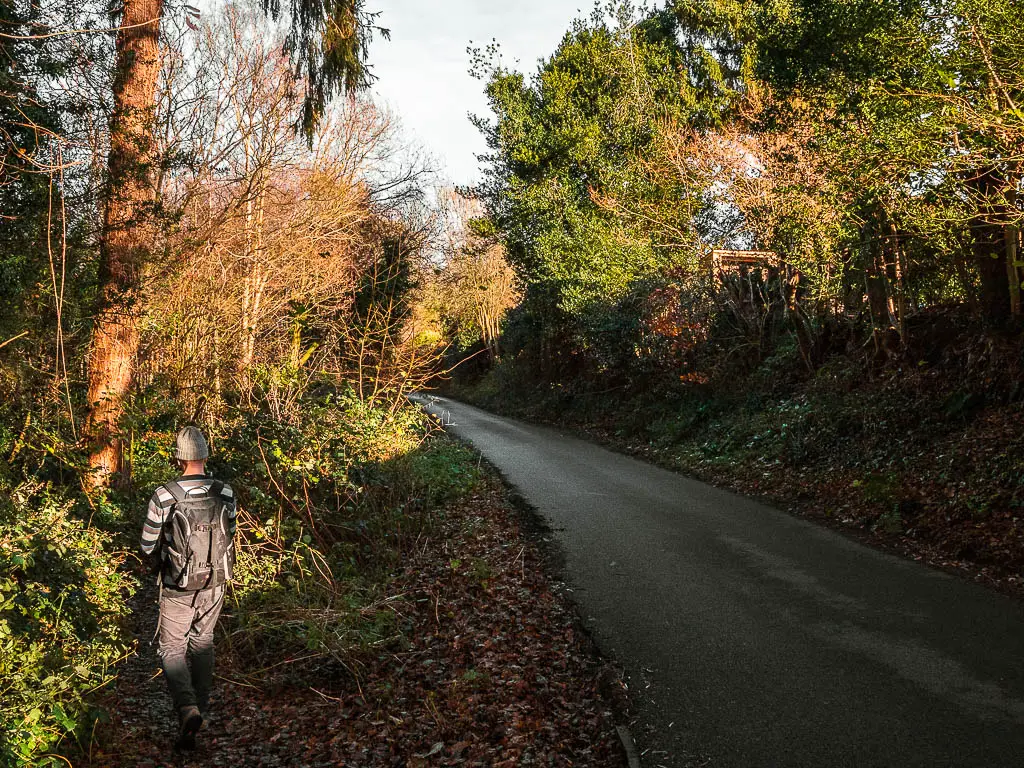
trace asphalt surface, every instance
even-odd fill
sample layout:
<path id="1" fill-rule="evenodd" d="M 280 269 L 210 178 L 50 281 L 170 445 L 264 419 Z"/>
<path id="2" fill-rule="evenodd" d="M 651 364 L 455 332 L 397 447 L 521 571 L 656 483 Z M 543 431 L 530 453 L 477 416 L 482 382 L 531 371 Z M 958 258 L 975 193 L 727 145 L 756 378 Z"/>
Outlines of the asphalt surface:
<path id="1" fill-rule="evenodd" d="M 509 420 L 444 398 L 423 398 L 423 403 L 457 436 L 471 442 L 547 521 L 565 557 L 564 577 L 601 650 L 625 667 L 637 716 L 632 728 L 646 766 L 772 767 L 892 766 L 1024 768 L 1024 607 L 1021 603 L 928 567 L 872 550 L 840 535 L 754 501 L 680 476 L 553 430 Z"/>

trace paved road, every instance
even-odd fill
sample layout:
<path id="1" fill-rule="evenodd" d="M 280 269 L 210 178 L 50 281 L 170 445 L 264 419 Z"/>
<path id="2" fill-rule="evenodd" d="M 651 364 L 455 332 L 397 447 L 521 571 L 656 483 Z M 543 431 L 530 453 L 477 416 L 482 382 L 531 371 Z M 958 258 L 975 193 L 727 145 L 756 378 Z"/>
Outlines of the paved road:
<path id="1" fill-rule="evenodd" d="M 565 577 L 600 647 L 626 668 L 639 716 L 634 730 L 647 766 L 708 766 L 712 768 L 978 766 L 989 768 L 1024 768 L 1024 605 L 932 569 L 866 548 L 837 534 L 771 508 L 548 429 L 512 421 L 445 399 L 432 397 L 426 407 L 449 424 L 450 432 L 473 443 L 549 522 L 565 555 Z"/>

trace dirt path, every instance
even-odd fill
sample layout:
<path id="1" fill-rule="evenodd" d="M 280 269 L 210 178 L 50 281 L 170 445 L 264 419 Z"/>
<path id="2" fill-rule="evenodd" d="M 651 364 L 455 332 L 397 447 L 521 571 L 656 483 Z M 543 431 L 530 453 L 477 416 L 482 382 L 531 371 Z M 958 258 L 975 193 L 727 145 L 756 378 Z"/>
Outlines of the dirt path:
<path id="1" fill-rule="evenodd" d="M 596 660 L 574 614 L 546 577 L 542 552 L 520 527 L 520 513 L 509 504 L 504 488 L 493 478 L 474 496 L 448 508 L 438 533 L 419 547 L 389 585 L 404 641 L 377 653 L 363 654 L 351 664 L 358 676 L 339 674 L 337 669 L 312 670 L 305 685 L 254 687 L 230 681 L 238 676 L 228 663 L 220 663 L 211 724 L 201 732 L 199 749 L 191 755 L 173 755 L 170 750 L 173 730 L 169 701 L 149 639 L 156 623 L 153 595 L 140 596 L 136 620 L 141 651 L 126 664 L 106 700 L 113 721 L 98 728 L 90 754 L 76 763 L 91 768 L 122 766 L 294 766 L 298 768 L 324 766 L 615 766 L 625 765 L 608 695 L 618 684 L 614 670 Z"/>

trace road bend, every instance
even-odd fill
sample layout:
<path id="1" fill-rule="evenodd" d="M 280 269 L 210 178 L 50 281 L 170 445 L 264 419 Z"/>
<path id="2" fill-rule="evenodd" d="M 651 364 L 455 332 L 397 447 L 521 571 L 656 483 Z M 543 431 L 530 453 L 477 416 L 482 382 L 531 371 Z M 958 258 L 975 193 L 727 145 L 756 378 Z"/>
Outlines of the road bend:
<path id="1" fill-rule="evenodd" d="M 938 767 L 1024 768 L 1024 606 L 1019 602 L 925 566 L 870 549 L 833 532 L 754 501 L 604 449 L 554 430 L 510 420 L 444 398 L 422 397 L 422 404 L 496 466 L 547 522 L 565 559 L 563 577 L 601 650 L 624 667 L 637 715 L 633 730 L 646 766 L 708 766 L 712 768 Z"/>

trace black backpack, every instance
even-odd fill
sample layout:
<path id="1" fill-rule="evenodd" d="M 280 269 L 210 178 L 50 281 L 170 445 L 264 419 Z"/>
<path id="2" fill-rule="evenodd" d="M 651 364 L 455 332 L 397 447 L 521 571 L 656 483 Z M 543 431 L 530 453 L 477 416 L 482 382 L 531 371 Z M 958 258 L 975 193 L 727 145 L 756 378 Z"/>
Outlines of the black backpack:
<path id="1" fill-rule="evenodd" d="M 163 583 L 188 591 L 212 588 L 232 580 L 235 552 L 226 502 L 221 495 L 223 484 L 216 480 L 204 491 L 195 488 L 190 495 L 175 480 L 163 486 L 175 499 L 164 525 L 171 533 L 170 541 L 166 544 L 163 562 Z"/>

